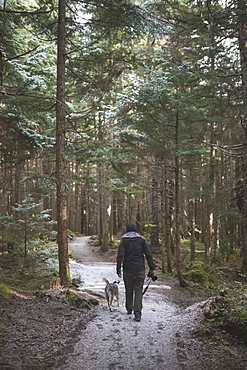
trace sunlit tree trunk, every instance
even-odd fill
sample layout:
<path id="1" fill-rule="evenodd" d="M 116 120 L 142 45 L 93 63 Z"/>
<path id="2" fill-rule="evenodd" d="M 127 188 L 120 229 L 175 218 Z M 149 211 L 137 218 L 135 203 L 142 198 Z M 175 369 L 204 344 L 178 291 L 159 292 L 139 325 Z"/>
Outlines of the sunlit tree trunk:
<path id="1" fill-rule="evenodd" d="M 57 234 L 59 261 L 59 276 L 61 281 L 61 285 L 67 285 L 70 279 L 69 267 L 68 248 L 67 225 L 67 214 L 66 179 L 65 141 L 65 62 L 65 10 L 66 0 L 59 0 L 58 31 L 58 41 L 57 64 L 57 89 L 56 112 L 56 169 L 57 191 Z"/>

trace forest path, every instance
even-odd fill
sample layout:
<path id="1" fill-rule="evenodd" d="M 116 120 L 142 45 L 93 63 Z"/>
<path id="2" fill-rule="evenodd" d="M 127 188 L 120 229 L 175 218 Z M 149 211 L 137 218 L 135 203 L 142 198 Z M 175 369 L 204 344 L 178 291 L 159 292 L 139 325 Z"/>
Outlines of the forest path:
<path id="1" fill-rule="evenodd" d="M 172 289 L 169 285 L 165 285 L 163 281 L 159 279 L 149 286 L 148 290 L 143 299 L 143 313 L 141 322 L 136 323 L 131 315 L 127 315 L 124 305 L 124 285 L 122 279 L 119 285 L 120 293 L 120 307 L 114 306 L 113 312 L 108 311 L 105 298 L 102 300 L 102 304 L 95 308 L 96 316 L 79 335 L 79 339 L 73 347 L 64 356 L 63 364 L 57 367 L 62 370 L 80 370 L 93 368 L 99 370 L 120 370 L 136 369 L 140 370 L 157 369 L 171 370 L 184 369 L 204 369 L 197 359 L 192 359 L 184 345 L 184 332 L 188 331 L 200 319 L 196 317 L 195 310 L 200 315 L 198 310 L 190 309 L 184 309 L 164 298 L 166 290 Z M 74 256 L 79 263 L 71 262 L 71 274 L 82 274 L 83 283 L 81 289 L 89 289 L 99 293 L 104 294 L 105 283 L 101 280 L 104 276 L 111 282 L 117 278 L 115 263 L 105 261 L 104 255 L 100 254 L 98 248 L 90 245 L 90 237 L 75 237 L 69 246 L 74 252 Z"/>

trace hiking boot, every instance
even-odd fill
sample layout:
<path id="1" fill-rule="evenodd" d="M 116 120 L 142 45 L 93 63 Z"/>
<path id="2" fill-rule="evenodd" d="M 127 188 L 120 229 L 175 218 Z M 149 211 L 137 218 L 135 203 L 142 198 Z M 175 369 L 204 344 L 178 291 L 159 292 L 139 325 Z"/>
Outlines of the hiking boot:
<path id="1" fill-rule="evenodd" d="M 127 310 L 127 314 L 130 315 L 132 314 L 132 310 Z"/>
<path id="2" fill-rule="evenodd" d="M 141 321 L 141 317 L 137 316 L 135 316 L 134 321 L 139 322 Z"/>

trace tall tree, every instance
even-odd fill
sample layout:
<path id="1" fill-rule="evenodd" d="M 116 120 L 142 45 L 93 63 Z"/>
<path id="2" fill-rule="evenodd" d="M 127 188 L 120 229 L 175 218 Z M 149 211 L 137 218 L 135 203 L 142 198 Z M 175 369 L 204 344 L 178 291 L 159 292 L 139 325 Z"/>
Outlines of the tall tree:
<path id="1" fill-rule="evenodd" d="M 243 98 L 243 102 L 242 125 L 244 130 L 243 151 L 243 199 L 242 222 L 243 241 L 242 256 L 242 273 L 245 274 L 247 273 L 247 5 L 245 0 L 238 0 L 238 32 L 239 44 L 241 63 L 242 87 Z"/>
<path id="2" fill-rule="evenodd" d="M 180 189 L 180 162 L 179 158 L 178 149 L 177 151 L 175 155 L 175 210 L 174 215 L 175 223 L 174 221 L 175 231 L 175 248 L 176 266 L 177 274 L 179 282 L 182 287 L 186 287 L 186 283 L 184 279 L 182 274 L 181 257 L 181 243 L 180 239 L 181 231 L 181 222 Z M 178 110 L 176 115 L 175 134 L 175 144 L 177 148 L 178 148 L 179 144 L 179 110 Z"/>
<path id="3" fill-rule="evenodd" d="M 57 190 L 57 236 L 59 256 L 59 275 L 62 285 L 67 285 L 70 279 L 69 267 L 68 248 L 67 221 L 67 205 L 66 182 L 67 177 L 66 172 L 65 143 L 65 120 L 66 116 L 65 101 L 65 18 L 66 0 L 59 0 L 58 23 L 57 57 L 57 84 L 56 107 L 56 168 Z"/>

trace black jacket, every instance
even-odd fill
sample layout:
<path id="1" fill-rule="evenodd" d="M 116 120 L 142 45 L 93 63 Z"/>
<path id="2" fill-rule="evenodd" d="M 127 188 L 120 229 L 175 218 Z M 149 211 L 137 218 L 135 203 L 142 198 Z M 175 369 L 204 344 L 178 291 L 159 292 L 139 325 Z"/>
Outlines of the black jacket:
<path id="1" fill-rule="evenodd" d="M 140 236 L 137 232 L 132 231 L 128 232 L 122 236 L 122 240 L 120 244 L 118 249 L 117 262 L 117 274 L 120 275 L 121 273 L 121 266 L 123 262 L 123 270 L 128 273 L 136 273 L 145 270 L 145 265 L 144 256 L 145 254 L 148 264 L 150 270 L 154 270 L 154 266 L 151 249 L 144 238 Z"/>

